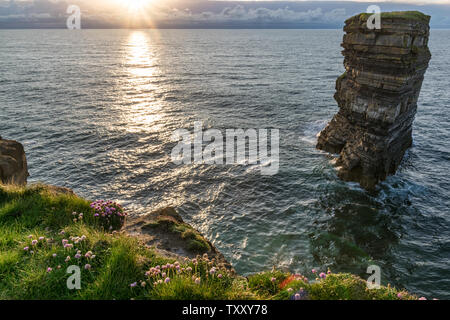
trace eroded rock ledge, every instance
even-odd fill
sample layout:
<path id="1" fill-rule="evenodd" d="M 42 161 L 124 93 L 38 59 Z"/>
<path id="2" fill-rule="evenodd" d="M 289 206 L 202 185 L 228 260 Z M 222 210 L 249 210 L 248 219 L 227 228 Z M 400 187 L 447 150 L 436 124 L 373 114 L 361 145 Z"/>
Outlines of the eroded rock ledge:
<path id="1" fill-rule="evenodd" d="M 23 185 L 27 183 L 27 179 L 29 175 L 27 168 L 27 162 L 23 146 L 19 143 L 15 141 L 11 140 L 3 140 L 0 135 L 0 183 L 9 184 L 14 184 Z"/>
<path id="2" fill-rule="evenodd" d="M 412 125 L 417 109 L 417 103 L 425 73 L 431 56 L 428 46 L 430 17 L 418 12 L 382 13 L 381 30 L 368 30 L 367 25 L 368 14 L 360 14 L 347 20 L 344 29 L 345 33 L 342 45 L 346 72 L 337 79 L 335 99 L 339 106 L 339 111 L 318 137 L 317 149 L 340 154 L 337 163 L 339 177 L 344 180 L 359 182 L 365 189 L 373 189 L 378 182 L 395 173 L 406 151 L 412 145 Z"/>
<path id="3" fill-rule="evenodd" d="M 228 269 L 232 269 L 231 265 L 217 248 L 199 232 L 190 225 L 184 222 L 182 218 L 175 209 L 171 207 L 167 207 L 141 216 L 131 217 L 127 222 L 124 229 L 129 235 L 137 237 L 148 246 L 155 249 L 165 256 L 183 257 L 194 258 L 198 255 L 208 254 L 210 258 L 215 260 L 220 265 Z"/>

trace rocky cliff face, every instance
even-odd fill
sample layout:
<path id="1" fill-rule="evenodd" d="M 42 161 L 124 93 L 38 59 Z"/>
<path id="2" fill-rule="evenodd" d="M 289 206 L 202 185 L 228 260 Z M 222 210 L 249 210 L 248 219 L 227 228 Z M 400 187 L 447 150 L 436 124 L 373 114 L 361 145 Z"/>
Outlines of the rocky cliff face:
<path id="1" fill-rule="evenodd" d="M 27 178 L 29 175 L 27 168 L 27 163 L 25 154 L 23 146 L 19 143 L 15 141 L 9 140 L 3 140 L 0 136 L 0 183 L 9 184 L 17 184 L 22 185 L 27 183 Z"/>
<path id="2" fill-rule="evenodd" d="M 429 17 L 418 12 L 397 12 L 381 14 L 381 30 L 371 30 L 367 28 L 367 14 L 358 15 L 347 20 L 344 29 L 345 33 L 342 45 L 346 72 L 337 79 L 335 99 L 339 106 L 339 111 L 318 137 L 317 149 L 340 154 L 337 163 L 339 177 L 345 180 L 358 182 L 367 189 L 372 189 L 379 181 L 383 180 L 390 174 L 394 174 L 402 159 L 405 152 L 412 144 L 412 125 L 417 108 L 417 102 L 424 77 L 431 55 L 427 45 L 429 36 Z"/>

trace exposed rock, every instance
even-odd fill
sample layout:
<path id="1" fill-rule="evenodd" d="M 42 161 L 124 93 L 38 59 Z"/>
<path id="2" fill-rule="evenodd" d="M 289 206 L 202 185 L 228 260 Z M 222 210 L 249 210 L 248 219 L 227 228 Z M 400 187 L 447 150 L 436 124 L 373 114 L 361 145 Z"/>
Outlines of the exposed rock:
<path id="1" fill-rule="evenodd" d="M 212 243 L 202 236 L 199 232 L 183 221 L 181 217 L 174 208 L 169 207 L 163 209 L 157 210 L 149 214 L 142 216 L 133 217 L 128 220 L 125 227 L 125 231 L 129 234 L 137 237 L 149 246 L 153 247 L 162 253 L 167 256 L 195 258 L 197 255 L 208 254 L 210 259 L 215 259 L 219 264 L 231 270 L 231 265 L 226 260 L 224 256 L 216 249 Z"/>
<path id="2" fill-rule="evenodd" d="M 6 184 L 14 184 L 23 185 L 27 183 L 27 178 L 29 175 L 27 168 L 27 164 L 26 157 L 23 146 L 19 143 L 15 141 L 9 140 L 3 140 L 0 136 L 0 182 Z"/>
<path id="3" fill-rule="evenodd" d="M 75 192 L 71 189 L 66 187 L 55 186 L 51 185 L 46 185 L 47 189 L 51 194 L 56 195 L 62 194 L 65 195 L 72 196 L 76 196 Z"/>
<path id="4" fill-rule="evenodd" d="M 423 79 L 431 56 L 428 46 L 430 17 L 418 12 L 382 13 L 381 30 L 368 30 L 367 25 L 368 14 L 357 15 L 347 20 L 344 29 L 345 33 L 342 45 L 346 72 L 337 79 L 335 99 L 339 106 L 339 111 L 318 137 L 317 149 L 340 154 L 337 162 L 339 178 L 349 181 L 357 181 L 367 189 L 373 189 L 378 182 L 385 179 L 389 174 L 394 174 L 402 159 L 405 152 L 412 144 L 412 125 L 417 108 L 417 103 Z"/>

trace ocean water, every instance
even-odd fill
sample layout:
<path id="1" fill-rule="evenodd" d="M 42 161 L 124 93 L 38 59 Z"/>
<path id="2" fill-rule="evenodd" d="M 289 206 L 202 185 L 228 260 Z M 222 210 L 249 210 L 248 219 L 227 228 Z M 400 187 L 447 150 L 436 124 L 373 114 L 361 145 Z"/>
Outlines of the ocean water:
<path id="1" fill-rule="evenodd" d="M 414 131 L 414 145 L 408 152 L 397 174 L 381 184 L 375 193 L 369 194 L 353 183 L 342 182 L 337 178 L 331 156 L 315 149 L 316 135 L 338 110 L 333 99 L 335 80 L 343 71 L 340 43 L 343 35 L 340 30 L 55 30 L 0 30 L 0 136 L 23 142 L 27 153 L 31 182 L 43 182 L 72 188 L 77 194 L 92 199 L 115 199 L 128 207 L 131 214 L 142 214 L 164 206 L 175 206 L 185 220 L 205 234 L 224 254 L 240 273 L 248 274 L 275 266 L 311 276 L 311 268 L 355 273 L 367 278 L 367 265 L 375 264 L 381 267 L 383 284 L 389 283 L 431 298 L 450 298 L 450 112 L 450 98 L 448 70 L 450 30 L 432 30 L 430 44 L 433 57 L 423 85 Z M 175 143 L 170 140 L 173 131 L 180 128 L 193 129 L 194 121 L 204 121 L 205 128 L 278 128 L 280 132 L 280 171 L 272 176 L 261 176 L 258 166 L 175 165 L 169 156 Z"/>

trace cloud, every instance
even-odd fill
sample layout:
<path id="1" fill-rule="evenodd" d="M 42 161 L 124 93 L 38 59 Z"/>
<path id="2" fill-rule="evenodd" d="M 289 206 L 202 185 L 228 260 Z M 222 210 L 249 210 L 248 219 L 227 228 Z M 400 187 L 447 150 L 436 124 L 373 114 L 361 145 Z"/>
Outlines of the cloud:
<path id="1" fill-rule="evenodd" d="M 130 15 L 118 1 L 108 0 L 40 0 L 26 1 L 0 0 L 0 28 L 17 27 L 41 27 L 40 20 L 45 21 L 45 27 L 65 28 L 66 10 L 69 4 L 76 4 L 80 6 L 82 13 L 82 24 L 84 28 L 121 27 L 178 27 L 182 28 L 199 27 L 211 28 L 216 27 L 268 28 L 275 27 L 299 28 L 303 27 L 314 28 L 340 28 L 348 17 L 360 12 L 365 12 L 368 4 L 363 2 L 335 1 L 303 1 L 299 2 L 285 1 L 217 1 L 195 0 L 167 0 L 155 2 L 145 10 L 141 10 L 138 14 Z M 383 11 L 402 10 L 420 10 L 433 16 L 432 25 L 449 27 L 450 5 L 418 5 L 401 3 L 395 2 L 383 2 L 379 4 Z"/>
<path id="2" fill-rule="evenodd" d="M 248 23 L 263 22 L 307 23 L 320 22 L 325 23 L 334 22 L 342 22 L 347 17 L 346 10 L 342 8 L 338 9 L 334 9 L 326 13 L 320 8 L 304 11 L 295 11 L 288 8 L 269 9 L 263 7 L 246 9 L 244 5 L 238 5 L 231 7 L 226 7 L 220 13 L 208 12 L 194 13 L 189 10 L 179 10 L 175 8 L 165 13 L 164 19 L 168 19 L 201 22 L 244 22 Z"/>

